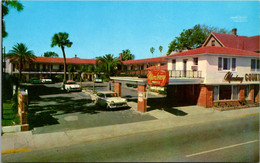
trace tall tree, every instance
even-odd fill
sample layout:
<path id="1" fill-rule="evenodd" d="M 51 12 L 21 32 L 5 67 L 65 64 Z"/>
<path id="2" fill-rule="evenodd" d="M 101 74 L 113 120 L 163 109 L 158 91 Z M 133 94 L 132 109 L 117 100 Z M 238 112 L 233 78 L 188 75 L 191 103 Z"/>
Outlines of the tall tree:
<path id="1" fill-rule="evenodd" d="M 64 82 L 63 80 L 64 84 L 66 81 L 66 62 L 65 47 L 71 47 L 72 43 L 68 38 L 69 36 L 69 34 L 65 32 L 64 33 L 60 32 L 55 34 L 54 35 L 52 38 L 51 48 L 52 47 L 57 46 L 61 48 L 63 54 L 64 62 Z"/>
<path id="2" fill-rule="evenodd" d="M 109 78 L 111 75 L 111 71 L 112 73 L 115 69 L 115 68 L 119 63 L 120 62 L 118 58 L 115 57 L 111 54 L 106 54 L 106 55 L 102 57 L 98 57 L 96 60 L 96 62 L 97 66 L 104 67 L 105 71 L 105 72 L 108 76 Z"/>
<path id="3" fill-rule="evenodd" d="M 155 49 L 156 48 L 152 47 L 151 46 L 150 51 L 152 54 L 153 57 L 153 54 L 155 50 Z"/>
<path id="4" fill-rule="evenodd" d="M 132 54 L 130 53 L 132 52 L 128 49 L 124 50 L 122 50 L 122 59 L 123 61 L 130 60 L 134 60 L 135 56 Z"/>
<path id="5" fill-rule="evenodd" d="M 7 37 L 8 33 L 6 32 L 5 25 L 4 17 L 9 13 L 9 8 L 13 8 L 17 10 L 18 11 L 22 11 L 24 7 L 23 6 L 20 2 L 17 2 L 17 0 L 2 0 L 2 38 L 3 38 Z"/>
<path id="6" fill-rule="evenodd" d="M 231 34 L 231 31 L 225 29 L 221 29 L 216 27 L 209 27 L 211 26 L 196 24 L 193 28 L 185 30 L 181 33 L 179 37 L 175 37 L 175 39 L 169 44 L 169 48 L 167 54 L 168 56 L 172 51 L 176 51 L 180 52 L 184 50 L 188 50 L 197 48 L 201 46 L 204 42 L 210 33 L 213 32 L 222 33 Z"/>
<path id="7" fill-rule="evenodd" d="M 44 54 L 44 57 L 59 57 L 57 53 L 48 51 L 49 52 L 45 52 Z"/>
<path id="8" fill-rule="evenodd" d="M 159 46 L 159 50 L 162 54 L 163 47 L 161 46 Z"/>
<path id="9" fill-rule="evenodd" d="M 11 62 L 16 63 L 18 65 L 19 75 L 19 80 L 20 80 L 22 75 L 21 73 L 24 67 L 25 62 L 26 63 L 30 63 L 34 61 L 32 60 L 36 58 L 32 50 L 28 50 L 27 46 L 25 44 L 21 43 L 16 43 L 18 44 L 14 45 L 7 55 L 7 57 L 9 57 Z"/>
<path id="10" fill-rule="evenodd" d="M 69 80 L 71 80 L 71 73 L 73 68 L 72 65 L 68 65 L 67 68 L 67 69 L 69 76 Z M 72 77 L 73 79 L 73 76 Z"/>

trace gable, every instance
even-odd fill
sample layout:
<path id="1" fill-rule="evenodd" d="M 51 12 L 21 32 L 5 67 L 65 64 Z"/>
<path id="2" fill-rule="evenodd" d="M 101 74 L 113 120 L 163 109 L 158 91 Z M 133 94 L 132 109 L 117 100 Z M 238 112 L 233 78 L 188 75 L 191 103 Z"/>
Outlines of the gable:
<path id="1" fill-rule="evenodd" d="M 208 38 L 206 40 L 202 46 L 202 47 L 211 46 L 212 46 L 212 41 L 215 40 L 215 46 L 218 47 L 223 47 L 223 45 L 214 35 L 210 34 Z"/>

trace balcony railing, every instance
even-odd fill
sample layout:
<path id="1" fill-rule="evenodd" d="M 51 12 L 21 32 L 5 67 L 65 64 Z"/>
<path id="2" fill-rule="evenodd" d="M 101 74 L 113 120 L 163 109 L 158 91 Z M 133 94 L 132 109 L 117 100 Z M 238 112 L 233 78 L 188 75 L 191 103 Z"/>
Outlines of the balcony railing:
<path id="1" fill-rule="evenodd" d="M 201 78 L 201 71 L 197 71 L 187 70 L 186 71 L 182 70 L 170 70 L 169 73 L 169 77 L 172 78 Z"/>
<path id="2" fill-rule="evenodd" d="M 197 71 L 187 70 L 186 71 L 182 70 L 169 70 L 169 77 L 172 78 L 201 78 L 201 71 Z M 143 76 L 147 75 L 148 71 L 151 71 L 149 70 L 127 70 L 129 71 L 124 71 L 120 72 L 120 75 L 118 76 L 138 76 L 142 75 Z"/>

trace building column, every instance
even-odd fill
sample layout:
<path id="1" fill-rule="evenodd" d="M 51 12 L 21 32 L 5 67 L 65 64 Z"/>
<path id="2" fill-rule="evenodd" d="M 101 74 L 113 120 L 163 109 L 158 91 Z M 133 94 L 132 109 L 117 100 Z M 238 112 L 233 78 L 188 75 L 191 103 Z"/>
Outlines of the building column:
<path id="1" fill-rule="evenodd" d="M 138 96 L 137 94 L 138 99 L 137 110 L 144 113 L 145 112 L 147 112 L 147 97 L 146 92 L 147 94 L 146 90 L 146 86 L 144 85 L 138 85 Z"/>
<path id="2" fill-rule="evenodd" d="M 244 85 L 240 85 L 239 90 L 239 95 L 238 100 L 240 101 L 245 99 L 245 95 L 244 88 L 245 86 Z"/>
<path id="3" fill-rule="evenodd" d="M 121 83 L 119 83 L 115 82 L 114 85 L 114 90 L 117 94 L 117 96 L 121 97 Z"/>
<path id="4" fill-rule="evenodd" d="M 256 103 L 259 103 L 260 100 L 259 97 L 260 99 L 259 94 L 260 94 L 259 85 L 255 85 L 254 88 L 254 98 L 256 99 L 254 99 Z"/>
<path id="5" fill-rule="evenodd" d="M 202 106 L 208 108 L 213 107 L 213 86 L 210 86 L 200 85 L 200 91 L 197 104 L 200 106 Z"/>
<path id="6" fill-rule="evenodd" d="M 250 100 L 254 101 L 254 85 L 250 85 L 250 89 L 249 96 Z"/>

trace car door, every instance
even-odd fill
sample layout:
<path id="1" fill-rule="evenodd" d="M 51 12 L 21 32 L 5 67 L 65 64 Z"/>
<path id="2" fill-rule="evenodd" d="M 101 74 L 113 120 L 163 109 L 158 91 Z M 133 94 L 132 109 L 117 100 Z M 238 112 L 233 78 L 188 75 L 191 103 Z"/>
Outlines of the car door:
<path id="1" fill-rule="evenodd" d="M 97 103 L 102 106 L 104 106 L 106 103 L 105 95 L 102 93 L 98 93 L 100 94 L 96 94 L 98 95 L 98 99 Z"/>

